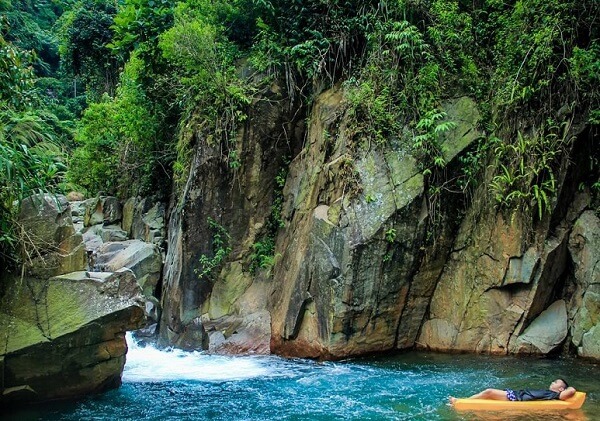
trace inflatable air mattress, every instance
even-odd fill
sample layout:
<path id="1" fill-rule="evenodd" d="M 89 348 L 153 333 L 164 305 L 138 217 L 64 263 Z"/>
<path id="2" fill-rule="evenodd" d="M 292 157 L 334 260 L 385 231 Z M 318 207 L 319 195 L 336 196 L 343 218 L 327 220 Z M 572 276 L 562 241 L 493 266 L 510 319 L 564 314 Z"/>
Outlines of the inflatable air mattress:
<path id="1" fill-rule="evenodd" d="M 584 403 L 586 396 L 585 392 L 577 392 L 574 396 L 566 400 L 548 400 L 526 401 L 506 401 L 483 399 L 479 399 L 461 398 L 456 400 L 453 406 L 457 410 L 467 410 L 471 411 L 484 410 L 496 411 L 497 410 L 514 410 L 518 411 L 545 410 L 579 409 Z"/>

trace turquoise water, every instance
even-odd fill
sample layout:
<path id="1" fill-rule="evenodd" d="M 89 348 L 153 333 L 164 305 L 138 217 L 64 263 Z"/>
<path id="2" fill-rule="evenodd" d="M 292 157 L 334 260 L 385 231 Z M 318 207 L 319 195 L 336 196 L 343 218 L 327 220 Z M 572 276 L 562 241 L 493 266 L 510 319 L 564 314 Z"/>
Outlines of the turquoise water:
<path id="1" fill-rule="evenodd" d="M 150 347 L 142 348 L 131 345 L 121 388 L 77 402 L 54 404 L 5 414 L 1 419 L 30 420 L 381 420 L 600 420 L 600 366 L 572 359 L 547 359 L 434 354 L 430 353 L 408 353 L 395 356 L 322 363 L 306 360 L 289 360 L 276 357 L 226 357 L 176 351 L 160 351 Z M 589 393 L 583 410 L 552 413 L 511 414 L 503 413 L 458 413 L 446 404 L 448 395 L 466 396 L 487 387 L 544 388 L 556 377 L 564 377 L 577 388 Z"/>

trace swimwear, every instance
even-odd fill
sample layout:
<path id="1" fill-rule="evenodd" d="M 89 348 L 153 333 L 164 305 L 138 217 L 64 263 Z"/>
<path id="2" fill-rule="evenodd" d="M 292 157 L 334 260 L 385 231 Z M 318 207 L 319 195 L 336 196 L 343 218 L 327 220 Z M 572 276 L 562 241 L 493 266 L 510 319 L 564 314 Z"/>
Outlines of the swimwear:
<path id="1" fill-rule="evenodd" d="M 556 392 L 549 390 L 528 390 L 528 389 L 516 391 L 512 389 L 506 389 L 506 396 L 509 401 L 522 401 L 545 400 L 555 400 L 560 399 L 560 392 Z"/>
<path id="2" fill-rule="evenodd" d="M 515 394 L 515 391 L 511 389 L 506 389 L 506 396 L 509 401 L 517 401 L 517 398 Z"/>

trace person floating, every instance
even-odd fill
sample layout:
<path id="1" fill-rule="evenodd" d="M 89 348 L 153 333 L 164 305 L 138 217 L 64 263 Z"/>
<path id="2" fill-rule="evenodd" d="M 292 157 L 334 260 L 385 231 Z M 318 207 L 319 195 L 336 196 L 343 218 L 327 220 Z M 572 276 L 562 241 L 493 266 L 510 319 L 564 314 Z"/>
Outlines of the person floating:
<path id="1" fill-rule="evenodd" d="M 526 389 L 522 390 L 504 389 L 506 390 L 488 388 L 472 396 L 468 399 L 483 399 L 505 401 L 523 401 L 546 400 L 567 400 L 575 395 L 576 389 L 568 385 L 565 380 L 559 378 L 551 383 L 547 390 L 534 390 Z M 456 402 L 457 398 L 450 396 L 448 400 L 452 406 Z"/>

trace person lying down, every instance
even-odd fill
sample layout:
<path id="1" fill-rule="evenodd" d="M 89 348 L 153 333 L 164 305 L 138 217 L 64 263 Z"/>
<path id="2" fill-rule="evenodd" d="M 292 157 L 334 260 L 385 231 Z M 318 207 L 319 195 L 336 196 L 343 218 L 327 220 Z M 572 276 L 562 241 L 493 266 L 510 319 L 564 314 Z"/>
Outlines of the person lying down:
<path id="1" fill-rule="evenodd" d="M 545 400 L 565 400 L 575 395 L 576 389 L 568 385 L 565 380 L 559 378 L 552 382 L 548 389 L 541 390 L 531 389 L 513 390 L 515 389 L 497 389 L 489 388 L 484 390 L 469 397 L 471 399 L 485 399 L 507 401 L 522 401 Z M 452 406 L 456 402 L 457 398 L 450 396 L 448 401 Z"/>

